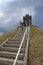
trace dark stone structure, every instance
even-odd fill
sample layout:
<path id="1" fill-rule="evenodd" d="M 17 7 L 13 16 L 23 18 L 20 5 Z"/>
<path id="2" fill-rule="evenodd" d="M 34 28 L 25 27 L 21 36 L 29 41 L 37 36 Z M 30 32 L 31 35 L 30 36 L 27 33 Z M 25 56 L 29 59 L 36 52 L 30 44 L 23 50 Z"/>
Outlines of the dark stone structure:
<path id="1" fill-rule="evenodd" d="M 32 16 L 27 15 L 23 17 L 23 20 L 24 26 L 28 26 L 29 24 L 32 25 Z"/>

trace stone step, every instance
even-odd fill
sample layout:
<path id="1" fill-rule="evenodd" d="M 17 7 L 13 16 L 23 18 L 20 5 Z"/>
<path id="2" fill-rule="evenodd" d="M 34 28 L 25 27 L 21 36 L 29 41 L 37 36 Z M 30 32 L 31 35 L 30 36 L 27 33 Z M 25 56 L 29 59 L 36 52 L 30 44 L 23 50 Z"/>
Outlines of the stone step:
<path id="1" fill-rule="evenodd" d="M 20 42 L 18 41 L 22 42 L 19 40 L 18 40 L 10 38 L 10 39 L 7 40 L 10 41 L 14 41 L 17 42 L 15 41 Z"/>
<path id="2" fill-rule="evenodd" d="M 24 33 L 20 33 L 16 36 L 20 36 L 19 37 L 21 36 L 22 38 Z"/>
<path id="3" fill-rule="evenodd" d="M 18 41 L 8 41 L 4 44 L 20 44 L 22 42 Z M 27 41 L 23 42 L 26 43 L 26 42 Z"/>
<path id="4" fill-rule="evenodd" d="M 22 41 L 22 39 L 20 40 L 21 39 L 16 40 L 18 39 L 10 39 L 12 38 L 8 39 L 8 41 L 20 42 Z M 25 43 L 27 41 L 25 38 Z"/>
<path id="5" fill-rule="evenodd" d="M 13 44 L 9 44 L 5 43 L 4 45 L 3 43 L 3 47 L 8 47 L 19 48 L 20 44 L 15 44 L 17 43 Z M 22 48 L 25 48 L 26 47 L 26 43 L 23 43 Z"/>
<path id="6" fill-rule="evenodd" d="M 11 41 L 21 41 L 23 39 L 21 38 L 15 37 L 17 38 L 9 39 Z"/>
<path id="7" fill-rule="evenodd" d="M 22 38 L 21 37 L 17 37 L 13 40 L 20 40 L 21 42 Z"/>
<path id="8" fill-rule="evenodd" d="M 20 36 L 19 37 L 21 36 L 22 38 L 24 33 L 19 33 L 16 37 Z"/>
<path id="9" fill-rule="evenodd" d="M 22 39 L 22 36 L 17 36 L 16 38 L 15 36 L 15 40 L 17 38 L 18 39 Z"/>
<path id="10" fill-rule="evenodd" d="M 16 48 L 14 47 L 19 48 L 20 44 L 15 44 L 17 43 L 13 44 L 8 44 L 6 43 L 2 46 L 5 47 L 12 47 Z"/>
<path id="11" fill-rule="evenodd" d="M 11 52 L 15 52 L 16 53 L 17 52 L 19 48 L 15 48 L 5 47 L 0 47 L 0 51 L 4 51 Z M 20 53 L 24 53 L 25 49 L 26 48 L 21 48 L 21 49 Z"/>
<path id="12" fill-rule="evenodd" d="M 0 57 L 6 58 L 15 59 L 15 58 L 17 54 L 18 53 L 7 52 L 3 51 L 0 51 Z M 24 54 L 22 53 L 20 53 L 18 58 L 19 60 L 23 60 L 24 56 Z"/>
<path id="13" fill-rule="evenodd" d="M 0 65 L 13 65 L 14 61 L 14 59 L 11 59 L 0 57 Z M 17 61 L 16 65 L 23 65 L 23 61 L 21 60 L 17 60 Z"/>
<path id="14" fill-rule="evenodd" d="M 17 40 L 22 41 L 23 38 L 22 38 L 16 37 L 18 38 L 13 39 L 15 40 L 19 41 Z M 27 40 L 26 37 L 25 40 Z"/>
<path id="15" fill-rule="evenodd" d="M 5 43 L 10 44 L 16 44 L 14 43 L 18 44 L 22 42 L 19 41 L 14 41 L 10 40 L 12 41 L 9 40 Z"/>

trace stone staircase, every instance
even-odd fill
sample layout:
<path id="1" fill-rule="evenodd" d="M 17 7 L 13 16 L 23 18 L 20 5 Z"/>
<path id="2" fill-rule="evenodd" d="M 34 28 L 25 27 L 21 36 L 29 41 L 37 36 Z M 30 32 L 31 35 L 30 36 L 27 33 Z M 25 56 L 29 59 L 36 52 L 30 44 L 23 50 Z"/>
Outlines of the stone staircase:
<path id="1" fill-rule="evenodd" d="M 13 65 L 14 61 L 16 56 L 21 42 L 25 31 L 25 27 L 24 30 L 19 32 L 16 36 L 16 37 L 11 38 L 13 39 L 8 39 L 5 43 L 0 46 L 0 65 Z M 16 65 L 23 65 L 24 60 L 24 56 L 26 45 L 26 43 L 27 41 L 25 37 L 25 41 L 24 41 L 19 55 L 18 58 Z"/>

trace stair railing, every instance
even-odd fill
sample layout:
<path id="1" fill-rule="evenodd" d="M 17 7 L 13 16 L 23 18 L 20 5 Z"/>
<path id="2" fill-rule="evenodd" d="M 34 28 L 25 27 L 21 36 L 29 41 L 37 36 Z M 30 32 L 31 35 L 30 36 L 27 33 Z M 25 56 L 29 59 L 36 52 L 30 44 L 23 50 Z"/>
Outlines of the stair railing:
<path id="1" fill-rule="evenodd" d="M 25 31 L 21 42 L 19 48 L 15 59 L 13 65 L 16 65 L 18 57 L 22 47 L 23 43 L 25 39 L 25 36 L 28 36 L 28 28 L 30 28 L 30 26 L 25 28 L 27 29 Z M 27 38 L 28 40 L 28 37 Z M 27 42 L 28 44 L 28 41 Z M 24 59 L 25 59 L 25 58 L 24 57 Z"/>
<path id="2" fill-rule="evenodd" d="M 29 48 L 30 36 L 30 24 L 29 27 L 27 29 L 27 33 L 26 37 L 27 35 L 27 40 L 25 52 L 24 57 L 24 61 L 23 65 L 27 65 L 28 61 L 28 56 Z"/>

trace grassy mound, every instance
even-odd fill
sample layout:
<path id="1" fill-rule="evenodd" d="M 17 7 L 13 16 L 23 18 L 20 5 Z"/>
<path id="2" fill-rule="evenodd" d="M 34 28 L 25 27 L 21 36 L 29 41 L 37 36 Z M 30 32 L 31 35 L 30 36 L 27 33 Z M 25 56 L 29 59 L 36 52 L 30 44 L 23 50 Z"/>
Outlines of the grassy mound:
<path id="1" fill-rule="evenodd" d="M 43 30 L 42 30 L 35 26 L 33 26 L 31 27 L 30 40 L 29 53 L 29 61 L 28 65 L 43 65 Z"/>

